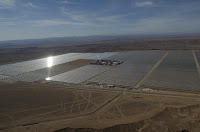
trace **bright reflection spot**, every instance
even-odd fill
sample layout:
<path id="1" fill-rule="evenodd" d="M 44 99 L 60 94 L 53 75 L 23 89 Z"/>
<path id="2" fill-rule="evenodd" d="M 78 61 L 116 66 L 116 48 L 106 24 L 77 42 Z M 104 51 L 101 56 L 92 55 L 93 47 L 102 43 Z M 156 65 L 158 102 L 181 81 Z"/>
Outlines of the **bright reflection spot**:
<path id="1" fill-rule="evenodd" d="M 50 77 L 48 77 L 44 80 L 51 80 Z"/>
<path id="2" fill-rule="evenodd" d="M 52 67 L 53 65 L 53 57 L 48 57 L 47 60 L 47 67 Z"/>

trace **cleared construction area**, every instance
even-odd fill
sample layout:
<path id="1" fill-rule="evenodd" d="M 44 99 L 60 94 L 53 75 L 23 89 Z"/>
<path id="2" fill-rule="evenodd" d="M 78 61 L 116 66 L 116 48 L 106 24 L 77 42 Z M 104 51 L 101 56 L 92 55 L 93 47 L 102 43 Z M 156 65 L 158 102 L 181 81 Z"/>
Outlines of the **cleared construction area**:
<path id="1" fill-rule="evenodd" d="M 62 87 L 58 87 L 45 85 L 33 85 L 20 83 L 7 84 L 0 88 L 0 97 L 1 101 L 0 106 L 0 131 L 5 129 L 24 125 L 28 125 L 62 118 L 69 118 L 74 117 L 77 115 L 88 114 L 94 111 L 118 94 L 118 92 L 108 92 L 89 90 L 81 90 L 69 89 L 73 87 L 67 87 L 68 89 Z"/>

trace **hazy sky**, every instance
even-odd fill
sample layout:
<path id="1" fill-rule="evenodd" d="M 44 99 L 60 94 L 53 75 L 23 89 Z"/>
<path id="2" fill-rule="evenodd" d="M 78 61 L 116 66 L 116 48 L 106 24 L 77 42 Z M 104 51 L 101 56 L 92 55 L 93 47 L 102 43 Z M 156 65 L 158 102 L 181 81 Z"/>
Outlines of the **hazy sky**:
<path id="1" fill-rule="evenodd" d="M 137 35 L 166 34 L 182 33 L 186 34 L 191 33 L 200 33 L 200 0 L 0 0 L 0 40 L 22 39 L 37 38 L 51 37 L 74 36 L 101 35 L 114 35 L 133 34 Z"/>

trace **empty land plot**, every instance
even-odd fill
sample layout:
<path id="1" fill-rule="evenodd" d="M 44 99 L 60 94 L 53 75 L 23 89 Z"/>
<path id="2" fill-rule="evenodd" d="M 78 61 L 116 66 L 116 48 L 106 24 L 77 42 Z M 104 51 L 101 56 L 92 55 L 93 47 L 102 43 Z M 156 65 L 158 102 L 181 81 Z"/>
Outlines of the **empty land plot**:
<path id="1" fill-rule="evenodd" d="M 63 73 L 49 78 L 51 79 L 49 80 L 54 81 L 70 83 L 78 84 L 83 82 L 84 81 L 85 81 L 101 73 L 110 69 L 112 67 L 108 66 L 94 65 L 86 65 L 88 66 L 83 66 L 83 67 L 72 70 L 68 72 Z"/>
<path id="2" fill-rule="evenodd" d="M 88 60 L 80 59 L 82 60 L 78 60 L 62 64 L 54 66 L 49 68 L 45 68 L 38 70 L 30 72 L 25 73 L 20 75 L 7 78 L 2 81 L 12 83 L 14 82 L 21 81 L 28 82 L 32 82 L 44 80 L 49 77 L 57 75 L 74 69 L 90 64 L 93 60 Z"/>
<path id="3" fill-rule="evenodd" d="M 65 63 L 80 59 L 86 57 L 93 55 L 93 53 L 69 53 L 71 54 L 66 54 L 58 56 L 50 57 L 34 60 L 22 62 L 11 64 L 0 66 L 0 74 L 11 76 L 17 75 L 32 71 L 38 70 L 43 68 L 55 66 L 56 65 Z"/>
<path id="4" fill-rule="evenodd" d="M 69 118 L 73 116 L 87 114 L 95 110 L 105 103 L 114 96 L 117 95 L 117 92 L 110 92 L 96 91 L 88 90 L 66 89 L 72 87 L 60 87 L 45 85 L 34 85 L 19 83 L 9 84 L 4 86 L 0 88 L 0 129 L 10 126 L 14 127 L 18 125 L 28 124 L 40 122 L 48 120 L 52 120 L 62 118 Z"/>
<path id="5" fill-rule="evenodd" d="M 133 93 L 123 93 L 118 99 L 118 100 L 113 103 L 100 111 L 96 114 L 96 118 L 95 119 L 95 115 L 89 119 L 94 120 L 96 119 L 99 124 L 105 124 L 101 126 L 106 126 L 104 125 L 114 122 L 112 121 L 120 122 L 122 122 L 118 124 L 123 124 L 126 122 L 131 122 L 140 121 L 149 117 L 151 117 L 157 113 L 164 110 L 167 107 L 180 107 L 185 105 L 186 106 L 189 104 L 197 104 L 200 102 L 199 99 L 195 99 L 187 98 L 187 99 L 176 97 L 168 97 L 153 95 L 149 95 Z M 164 118 L 163 120 L 167 119 L 166 118 L 166 114 Z M 93 126 L 96 123 L 94 122 Z"/>
<path id="6" fill-rule="evenodd" d="M 137 82 L 141 80 L 145 75 L 155 64 L 166 52 L 164 51 L 137 51 L 135 52 L 123 53 L 122 55 L 123 57 L 118 56 L 120 57 L 117 58 L 125 58 L 128 60 L 124 62 L 124 63 L 113 68 L 107 72 L 104 73 L 89 80 L 88 82 L 94 82 L 102 84 L 110 84 L 128 86 L 134 86 L 138 83 Z"/>
<path id="7" fill-rule="evenodd" d="M 158 88 L 165 88 L 177 90 L 188 91 L 200 91 L 200 80 L 199 76 L 194 59 L 192 53 L 192 51 L 170 51 L 168 55 L 153 73 L 144 81 L 143 85 L 146 86 Z"/>
<path id="8" fill-rule="evenodd" d="M 140 131 L 138 130 L 147 131 L 152 130 L 157 132 L 164 130 L 168 131 L 171 127 L 175 132 L 174 128 L 178 127 L 177 131 L 182 131 L 180 130 L 186 129 L 185 126 L 191 129 L 191 122 L 197 122 L 192 124 L 192 128 L 195 126 L 193 130 L 199 130 L 195 128 L 199 128 L 199 123 L 196 121 L 200 119 L 197 115 L 200 113 L 199 110 L 200 108 L 198 104 L 200 103 L 199 98 L 188 98 L 180 97 L 166 96 L 136 93 L 130 93 L 126 92 L 120 95 L 116 100 L 98 111 L 92 115 L 87 117 L 70 120 L 56 121 L 54 125 L 50 124 L 46 124 L 47 126 L 46 128 L 50 131 L 61 130 L 55 132 L 80 132 L 78 131 L 85 132 L 117 132 L 121 131 L 130 132 Z M 42 130 L 45 131 L 44 126 L 43 126 Z M 23 130 L 29 130 L 28 128 Z"/>

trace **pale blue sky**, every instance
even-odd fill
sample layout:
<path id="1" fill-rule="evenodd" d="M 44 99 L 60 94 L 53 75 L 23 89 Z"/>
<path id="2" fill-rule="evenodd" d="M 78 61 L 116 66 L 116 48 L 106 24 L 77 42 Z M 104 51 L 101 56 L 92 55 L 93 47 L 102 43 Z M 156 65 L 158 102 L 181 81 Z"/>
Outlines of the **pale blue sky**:
<path id="1" fill-rule="evenodd" d="M 0 40 L 26 39 L 35 38 L 60 37 L 69 36 L 77 36 L 100 35 L 126 35 L 130 34 L 137 35 L 146 35 L 169 34 L 181 34 L 200 33 L 200 0 L 0 0 Z"/>

